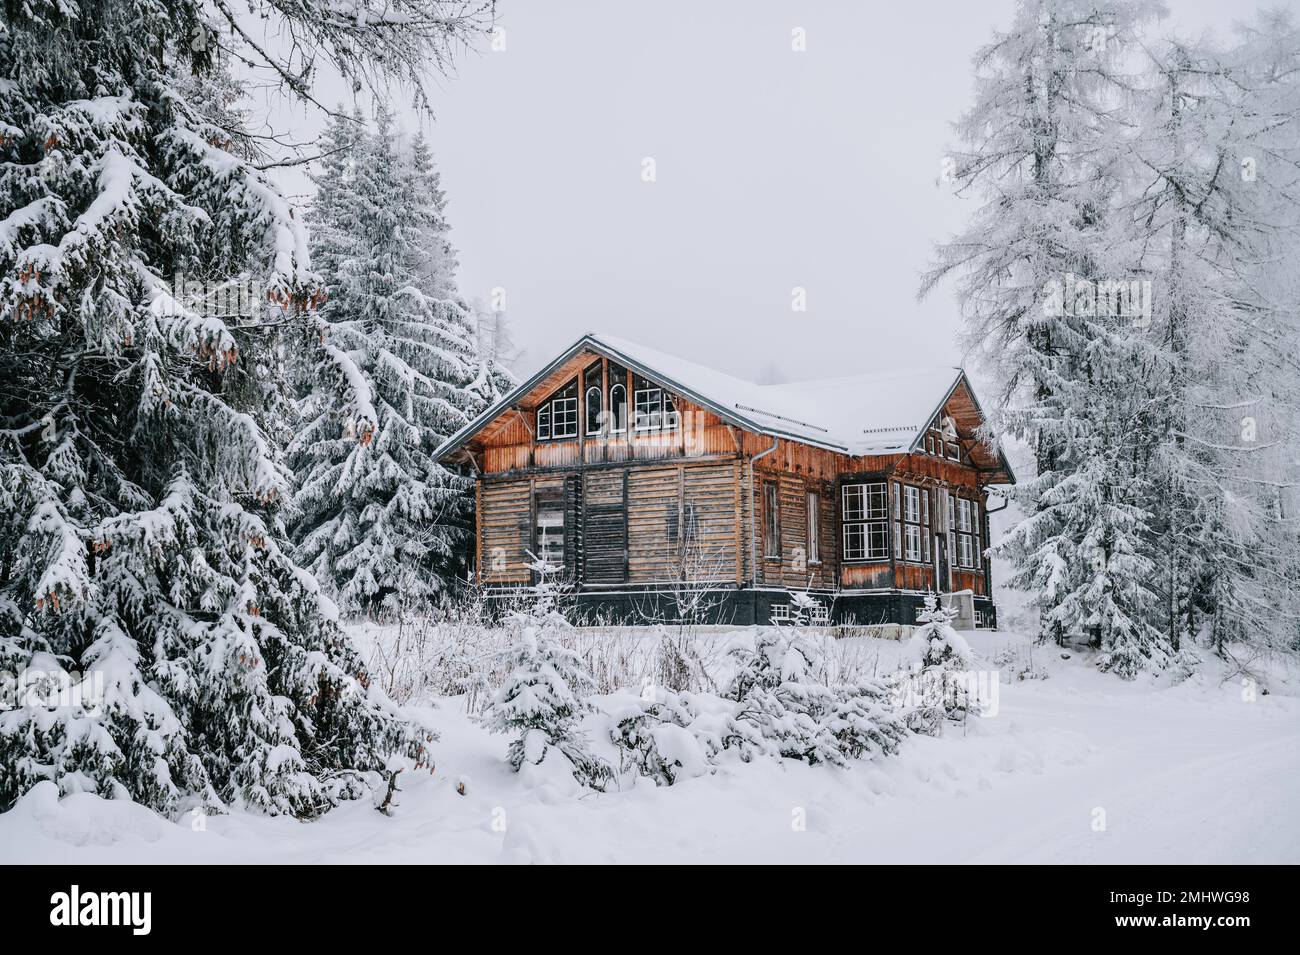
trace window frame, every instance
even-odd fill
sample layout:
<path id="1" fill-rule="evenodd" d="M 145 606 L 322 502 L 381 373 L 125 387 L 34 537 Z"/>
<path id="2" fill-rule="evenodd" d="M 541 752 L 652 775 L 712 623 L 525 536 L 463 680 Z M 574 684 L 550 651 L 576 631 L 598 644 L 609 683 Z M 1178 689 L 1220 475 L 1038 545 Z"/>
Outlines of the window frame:
<path id="1" fill-rule="evenodd" d="M 634 432 L 662 431 L 663 402 L 663 389 L 656 387 L 635 389 L 633 393 L 632 415 Z M 642 395 L 655 395 L 654 410 L 642 411 Z M 651 419 L 650 423 L 644 423 L 643 416 Z M 647 403 L 647 408 L 652 407 Z"/>
<path id="2" fill-rule="evenodd" d="M 554 568 L 556 573 L 562 573 L 566 565 L 566 545 L 565 508 L 562 502 L 549 502 L 537 505 L 533 522 L 534 526 L 533 543 L 535 548 L 534 555 L 537 559 L 545 561 Z M 548 557 L 548 551 L 554 547 L 558 536 L 558 560 L 553 560 Z M 558 521 L 553 519 L 543 522 L 543 515 L 549 515 L 553 518 L 558 517 Z M 558 535 L 554 529 L 558 527 Z"/>
<path id="3" fill-rule="evenodd" d="M 556 398 L 547 403 L 551 406 L 551 440 L 560 440 L 578 437 L 579 427 L 577 403 L 578 399 L 575 397 Z M 559 417 L 562 405 L 566 423 L 572 430 L 559 432 Z"/>
<path id="4" fill-rule="evenodd" d="M 611 426 L 611 433 L 621 434 L 627 431 L 627 385 L 621 381 L 612 383 L 609 388 L 609 403 Z M 622 392 L 622 401 L 615 401 L 615 394 L 618 390 Z"/>
<path id="5" fill-rule="evenodd" d="M 578 378 L 574 378 L 555 391 L 536 407 L 534 437 L 536 441 L 551 441 L 573 439 L 577 438 L 583 423 L 580 419 L 580 400 L 584 395 Z M 563 420 L 566 431 L 557 430 L 557 422 Z"/>
<path id="6" fill-rule="evenodd" d="M 602 418 L 604 411 L 604 397 L 603 390 L 599 384 L 588 385 L 585 391 L 584 398 L 585 434 L 589 436 L 602 434 L 603 426 Z M 594 392 L 597 401 L 596 410 L 594 417 L 591 412 L 591 399 Z"/>
<path id="7" fill-rule="evenodd" d="M 931 564 L 929 489 L 909 484 L 901 484 L 903 501 L 900 532 L 902 536 L 901 559 L 906 562 L 927 565 Z"/>
<path id="8" fill-rule="evenodd" d="M 841 560 L 846 563 L 879 563 L 889 560 L 889 500 L 888 481 L 853 481 L 841 485 Z M 850 507 L 850 498 L 856 499 L 856 507 Z"/>
<path id="9" fill-rule="evenodd" d="M 983 574 L 983 562 L 981 550 L 980 506 L 977 500 L 951 495 L 957 499 L 956 512 L 956 519 L 953 525 L 957 547 L 957 566 L 963 569 Z"/>

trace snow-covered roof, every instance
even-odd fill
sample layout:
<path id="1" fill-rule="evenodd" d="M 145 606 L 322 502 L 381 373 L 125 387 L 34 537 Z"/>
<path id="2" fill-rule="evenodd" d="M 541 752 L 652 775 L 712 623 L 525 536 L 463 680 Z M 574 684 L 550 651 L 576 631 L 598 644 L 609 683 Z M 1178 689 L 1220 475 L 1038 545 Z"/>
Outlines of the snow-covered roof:
<path id="1" fill-rule="evenodd" d="M 853 455 L 904 453 L 918 446 L 928 425 L 965 376 L 960 367 L 933 366 L 791 383 L 760 385 L 639 343 L 591 332 L 451 438 L 436 452 L 440 456 L 464 444 L 472 435 L 535 388 L 553 372 L 583 350 L 602 353 L 742 427 L 755 433 L 783 437 Z"/>

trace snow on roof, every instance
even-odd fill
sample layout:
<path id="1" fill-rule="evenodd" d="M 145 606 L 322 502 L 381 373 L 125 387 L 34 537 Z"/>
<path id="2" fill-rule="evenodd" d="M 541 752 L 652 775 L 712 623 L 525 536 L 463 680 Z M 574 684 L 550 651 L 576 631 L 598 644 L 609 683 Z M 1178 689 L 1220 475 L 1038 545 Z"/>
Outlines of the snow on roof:
<path id="1" fill-rule="evenodd" d="M 836 378 L 767 385 L 753 383 L 643 345 L 608 336 L 589 334 L 588 340 L 626 358 L 632 363 L 706 399 L 764 433 L 777 433 L 815 444 L 834 447 L 855 455 L 908 451 L 951 392 L 963 372 L 952 366 L 928 366 Z"/>
<path id="2" fill-rule="evenodd" d="M 538 385 L 542 379 L 587 346 L 603 352 L 688 398 L 755 432 L 786 437 L 854 455 L 901 453 L 909 451 L 962 376 L 960 367 L 934 366 L 785 384 L 759 385 L 639 343 L 591 332 L 449 440 L 435 453 L 440 456 L 455 448 Z"/>

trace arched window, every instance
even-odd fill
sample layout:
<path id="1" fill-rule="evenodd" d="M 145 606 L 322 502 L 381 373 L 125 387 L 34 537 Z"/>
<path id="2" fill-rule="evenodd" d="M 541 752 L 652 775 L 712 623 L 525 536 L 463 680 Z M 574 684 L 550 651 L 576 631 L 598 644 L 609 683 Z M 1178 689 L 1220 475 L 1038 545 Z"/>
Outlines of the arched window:
<path id="1" fill-rule="evenodd" d="M 600 434 L 602 423 L 601 413 L 602 409 L 601 399 L 602 395 L 601 388 L 597 385 L 592 385 L 586 390 L 585 399 L 585 409 L 586 431 L 588 435 Z"/>
<path id="2" fill-rule="evenodd" d="M 612 386 L 610 390 L 610 414 L 612 426 L 611 430 L 616 433 L 625 432 L 627 423 L 627 395 L 626 386 L 620 383 Z"/>

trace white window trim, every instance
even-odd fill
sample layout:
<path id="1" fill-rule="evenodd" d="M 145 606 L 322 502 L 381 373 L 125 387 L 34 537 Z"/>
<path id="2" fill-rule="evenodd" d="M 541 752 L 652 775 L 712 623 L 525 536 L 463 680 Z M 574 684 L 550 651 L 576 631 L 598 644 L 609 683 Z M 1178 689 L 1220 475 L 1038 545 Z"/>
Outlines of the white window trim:
<path id="1" fill-rule="evenodd" d="M 864 481 L 841 485 L 841 559 L 845 562 L 876 563 L 889 561 L 889 483 L 884 481 Z M 861 527 L 861 552 L 856 557 L 848 542 L 850 530 L 855 527 Z M 872 549 L 872 528 L 877 526 L 883 530 L 883 544 L 878 552 Z M 856 512 L 850 511 L 850 497 L 857 497 L 860 506 Z"/>
<path id="2" fill-rule="evenodd" d="M 584 416 L 590 418 L 588 403 L 593 392 L 595 392 L 600 403 L 594 422 L 587 420 L 586 435 L 599 435 L 602 430 L 602 420 L 604 416 L 603 389 L 598 385 L 591 385 L 586 390 L 584 395 L 583 410 Z"/>
<path id="3" fill-rule="evenodd" d="M 551 440 L 576 437 L 578 433 L 577 406 L 577 397 L 557 398 L 548 403 L 551 409 Z M 561 433 L 558 429 L 557 413 L 563 409 L 566 419 L 571 418 L 571 424 L 572 430 Z"/>
<path id="4" fill-rule="evenodd" d="M 611 423 L 611 433 L 625 433 L 627 429 L 627 420 L 628 406 L 626 385 L 620 382 L 616 382 L 609 387 L 609 411 Z M 619 410 L 620 402 L 614 401 L 614 394 L 616 390 L 621 390 L 623 394 L 622 407 L 622 418 L 620 423 Z"/>
<path id="5" fill-rule="evenodd" d="M 633 427 L 636 432 L 662 430 L 663 408 L 663 388 L 657 388 L 638 389 L 633 392 L 634 399 L 632 404 L 633 414 Z M 644 411 L 645 416 L 652 419 L 649 423 L 643 423 L 643 414 L 641 407 L 643 395 L 656 395 L 654 406 L 657 410 Z M 657 423 L 653 420 L 655 416 L 659 417 Z"/>

